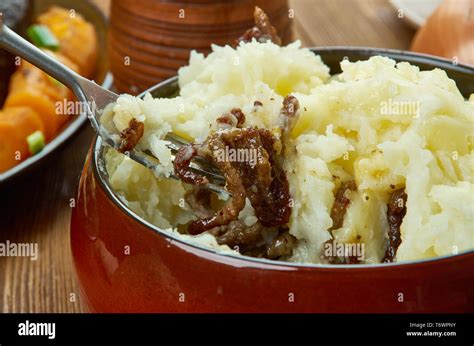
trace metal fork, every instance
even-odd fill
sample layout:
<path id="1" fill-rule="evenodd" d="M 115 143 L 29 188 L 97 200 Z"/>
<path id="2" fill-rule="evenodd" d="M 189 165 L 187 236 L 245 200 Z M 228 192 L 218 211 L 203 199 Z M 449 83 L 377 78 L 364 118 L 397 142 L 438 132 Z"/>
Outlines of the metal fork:
<path id="1" fill-rule="evenodd" d="M 99 120 L 103 110 L 110 104 L 115 102 L 119 96 L 115 93 L 101 87 L 94 82 L 87 79 L 81 76 L 53 58 L 17 34 L 4 24 L 0 13 L 0 47 L 28 61 L 72 90 L 84 110 L 94 129 L 104 142 L 113 148 L 118 149 L 120 145 L 115 136 L 102 126 Z M 206 187 L 212 191 L 224 195 L 230 195 L 224 188 L 225 181 L 220 172 L 207 161 L 198 157 L 189 165 L 196 173 L 206 176 L 210 182 Z M 127 153 L 130 158 L 148 168 L 153 170 L 160 165 L 159 160 L 149 152 L 143 152 L 134 149 Z M 166 136 L 166 140 L 170 141 L 169 147 L 172 151 L 174 160 L 174 155 L 181 146 L 188 144 L 186 140 L 172 133 Z M 179 179 L 172 173 L 171 178 Z"/>

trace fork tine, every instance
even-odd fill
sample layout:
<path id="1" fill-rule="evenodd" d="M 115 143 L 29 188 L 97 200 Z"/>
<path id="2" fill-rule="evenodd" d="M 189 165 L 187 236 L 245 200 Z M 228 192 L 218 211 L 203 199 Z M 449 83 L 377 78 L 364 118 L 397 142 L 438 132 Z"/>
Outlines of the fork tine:
<path id="1" fill-rule="evenodd" d="M 232 195 L 224 188 L 225 184 L 225 180 L 223 176 L 215 169 L 215 171 L 210 171 L 202 167 L 196 162 L 192 161 L 189 167 L 196 173 L 207 177 L 211 181 L 205 187 L 214 192 L 226 197 L 230 197 Z M 134 150 L 130 151 L 128 156 L 133 160 L 141 164 L 150 169 L 154 170 L 154 168 L 160 165 L 159 160 L 150 153 Z M 171 174 L 172 179 L 180 180 L 175 174 Z M 176 156 L 172 155 L 173 162 Z M 202 157 L 201 159 L 203 162 L 204 160 Z"/>
<path id="2" fill-rule="evenodd" d="M 190 167 L 192 170 L 199 174 L 207 177 L 216 182 L 220 185 L 224 185 L 225 184 L 225 180 L 223 176 L 219 173 L 217 173 L 207 170 L 199 165 L 199 164 L 195 162 L 191 162 Z"/>
<path id="3" fill-rule="evenodd" d="M 189 144 L 189 141 L 180 136 L 170 132 L 170 133 L 167 134 L 166 137 L 169 141 L 173 143 L 177 143 L 181 145 L 184 145 Z"/>
<path id="4" fill-rule="evenodd" d="M 200 167 L 196 167 L 203 170 L 203 175 L 211 174 L 213 179 L 224 180 L 224 179 L 220 171 L 205 158 L 198 156 L 193 157 L 193 162 L 197 162 Z M 167 145 L 174 155 L 182 146 L 190 144 L 187 140 L 177 135 L 172 133 L 168 133 L 165 138 L 167 140 L 171 143 Z"/>

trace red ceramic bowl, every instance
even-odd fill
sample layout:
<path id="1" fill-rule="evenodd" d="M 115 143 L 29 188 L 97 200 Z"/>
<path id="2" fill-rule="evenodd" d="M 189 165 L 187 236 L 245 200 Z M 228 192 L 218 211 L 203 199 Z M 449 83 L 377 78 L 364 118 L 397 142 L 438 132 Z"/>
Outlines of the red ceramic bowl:
<path id="1" fill-rule="evenodd" d="M 363 265 L 302 265 L 243 257 L 236 255 L 224 255 L 174 237 L 138 217 L 116 196 L 109 186 L 103 164 L 101 140 L 96 139 L 89 154 L 81 177 L 76 208 L 73 209 L 71 227 L 71 245 L 83 299 L 90 311 L 99 312 L 470 312 L 474 311 L 474 251 L 429 260 L 395 264 Z M 356 48 L 314 49 L 334 71 L 338 73 L 338 63 L 345 55 L 351 60 L 363 59 L 376 54 L 386 55 L 398 60 L 408 61 L 424 69 L 438 67 L 447 71 L 465 95 L 474 92 L 474 69 L 468 66 L 454 65 L 447 61 L 423 55 L 396 51 Z M 155 87 L 150 91 L 156 96 L 171 96 L 177 92 L 176 77 Z"/>

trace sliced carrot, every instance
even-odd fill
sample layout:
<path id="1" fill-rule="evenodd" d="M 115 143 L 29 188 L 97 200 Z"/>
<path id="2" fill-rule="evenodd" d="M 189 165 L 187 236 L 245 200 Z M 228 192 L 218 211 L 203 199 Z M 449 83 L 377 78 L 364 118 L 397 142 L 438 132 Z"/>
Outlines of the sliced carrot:
<path id="1" fill-rule="evenodd" d="M 45 73 L 26 61 L 22 61 L 21 65 L 11 78 L 10 83 L 10 92 L 5 103 L 6 106 L 27 106 L 32 108 L 40 115 L 44 125 L 44 133 L 47 141 L 51 140 L 57 133 L 60 128 L 70 119 L 72 114 L 65 114 L 64 110 L 66 102 L 74 100 L 72 92 L 62 84 L 56 81 Z M 76 65 L 62 55 L 48 52 L 54 57 L 74 70 L 78 69 Z"/>
<path id="2" fill-rule="evenodd" d="M 88 78 L 92 78 L 95 70 L 98 48 L 97 36 L 93 25 L 89 23 L 78 13 L 71 14 L 69 10 L 54 6 L 38 17 L 38 23 L 47 26 L 53 34 L 58 40 L 60 45 L 59 52 L 63 54 L 79 66 L 79 73 Z"/>
<path id="3" fill-rule="evenodd" d="M 44 131 L 43 124 L 41 118 L 33 109 L 26 107 L 6 107 L 0 114 L 0 172 L 6 171 L 16 165 L 30 156 L 29 148 L 26 138 L 35 131 Z"/>
<path id="4" fill-rule="evenodd" d="M 54 101 L 61 101 L 66 98 L 71 99 L 74 97 L 72 92 L 66 87 L 45 73 L 26 61 L 23 60 L 17 71 L 22 76 L 15 79 L 10 82 L 10 91 L 17 89 L 22 89 L 26 86 L 32 86 L 44 92 Z M 72 69 L 73 71 L 78 72 L 78 66 L 61 54 L 45 50 L 45 52 L 60 62 Z"/>
<path id="5" fill-rule="evenodd" d="M 59 127 L 58 117 L 62 117 L 62 115 L 57 115 L 56 113 L 55 104 L 44 94 L 33 88 L 27 88 L 27 89 L 15 91 L 10 93 L 5 102 L 5 107 L 29 107 L 35 111 L 38 114 L 42 121 L 46 141 L 50 141 L 55 135 Z"/>
<path id="6" fill-rule="evenodd" d="M 9 89 L 10 92 L 14 91 L 18 89 L 25 89 L 27 86 L 33 88 L 40 89 L 44 89 L 44 81 L 43 72 L 32 65 L 26 61 L 22 61 L 22 63 L 14 74 L 10 80 Z"/>
<path id="7" fill-rule="evenodd" d="M 66 104 L 67 101 L 74 101 L 75 97 L 71 90 L 66 87 L 62 84 L 50 77 L 46 74 L 44 74 L 46 81 L 46 86 L 42 91 L 55 102 L 56 107 L 58 126 L 59 130 L 65 123 L 71 119 L 71 116 L 76 115 L 67 113 L 67 109 Z M 49 51 L 46 52 L 51 55 L 51 56 L 62 63 L 67 66 L 75 72 L 79 72 L 79 67 L 69 59 L 60 53 Z M 62 108 L 58 105 L 62 102 Z"/>
<path id="8" fill-rule="evenodd" d="M 31 134 L 36 131 L 40 131 L 44 133 L 44 127 L 41 118 L 36 111 L 29 107 L 7 107 L 3 109 L 1 119 L 5 121 L 8 121 L 14 124 L 17 131 L 19 133 L 25 138 Z"/>
<path id="9" fill-rule="evenodd" d="M 21 152 L 24 148 L 21 139 L 21 137 L 17 134 L 13 125 L 11 122 L 5 121 L 0 119 L 0 173 L 8 170 L 18 164 L 22 160 Z"/>

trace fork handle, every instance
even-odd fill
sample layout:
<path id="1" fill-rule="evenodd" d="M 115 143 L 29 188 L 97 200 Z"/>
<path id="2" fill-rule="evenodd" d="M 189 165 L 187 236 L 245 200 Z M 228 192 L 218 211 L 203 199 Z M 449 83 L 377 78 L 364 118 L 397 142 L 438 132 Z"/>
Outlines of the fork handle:
<path id="1" fill-rule="evenodd" d="M 84 78 L 66 66 L 56 60 L 17 34 L 3 23 L 0 16 L 0 47 L 1 47 L 13 54 L 21 57 L 42 70 L 63 84 L 70 88 L 79 99 L 86 99 L 80 86 L 79 80 Z"/>

